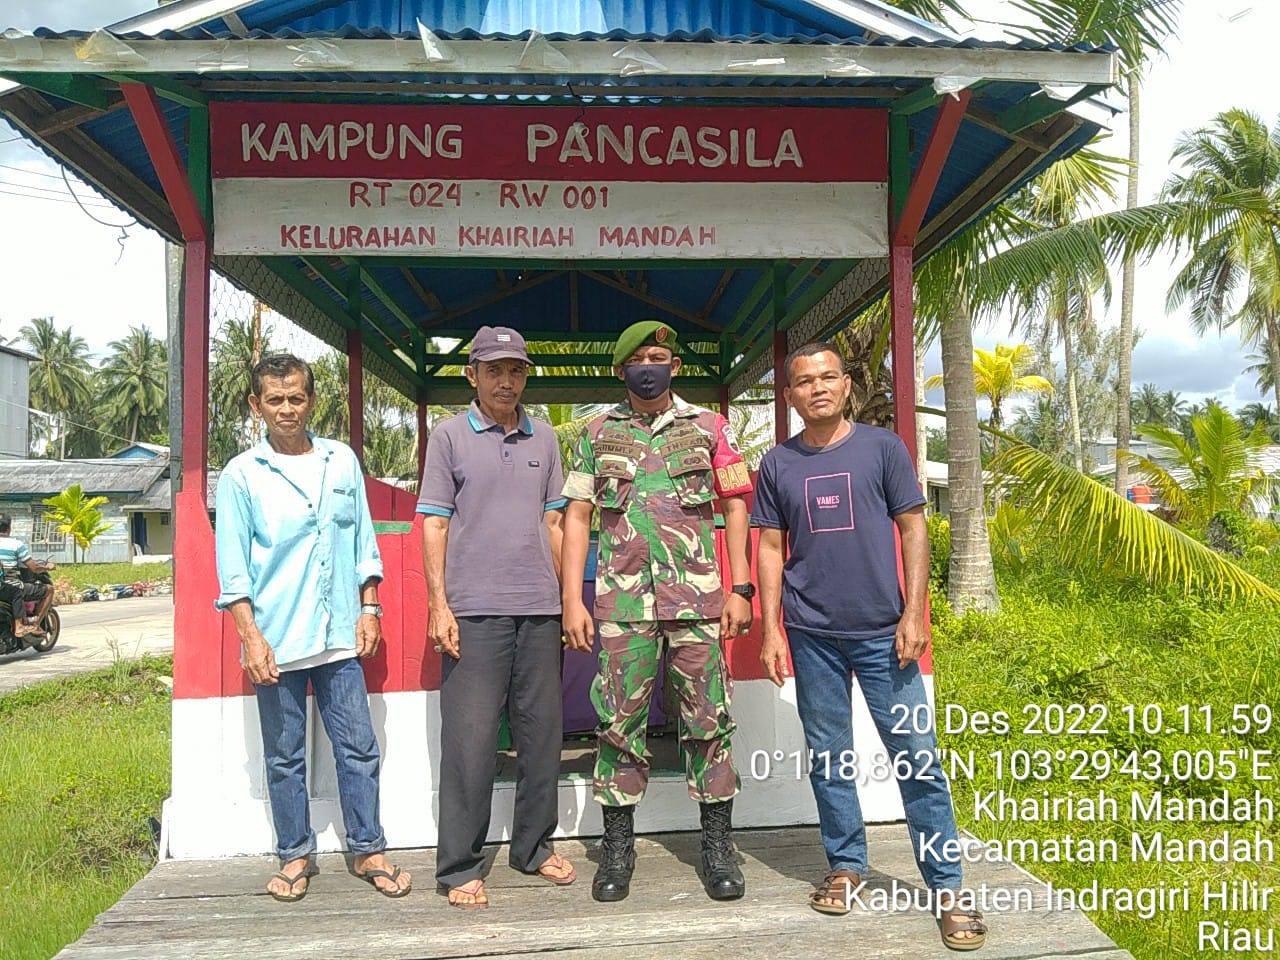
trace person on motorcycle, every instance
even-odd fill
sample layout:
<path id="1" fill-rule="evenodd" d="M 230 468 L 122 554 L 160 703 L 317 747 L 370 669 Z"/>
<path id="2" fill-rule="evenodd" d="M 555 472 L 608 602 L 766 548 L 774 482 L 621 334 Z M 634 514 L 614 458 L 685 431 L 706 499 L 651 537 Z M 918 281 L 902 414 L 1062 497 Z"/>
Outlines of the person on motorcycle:
<path id="1" fill-rule="evenodd" d="M 33 573 L 54 570 L 54 563 L 35 561 L 26 542 L 11 536 L 12 518 L 8 513 L 0 513 L 0 581 L 0 599 L 11 604 L 15 639 L 30 635 L 39 636 L 45 634 L 40 625 L 53 602 L 53 590 L 45 583 L 23 581 L 20 571 L 25 568 Z M 38 602 L 37 608 L 31 624 L 26 619 L 26 601 Z"/>

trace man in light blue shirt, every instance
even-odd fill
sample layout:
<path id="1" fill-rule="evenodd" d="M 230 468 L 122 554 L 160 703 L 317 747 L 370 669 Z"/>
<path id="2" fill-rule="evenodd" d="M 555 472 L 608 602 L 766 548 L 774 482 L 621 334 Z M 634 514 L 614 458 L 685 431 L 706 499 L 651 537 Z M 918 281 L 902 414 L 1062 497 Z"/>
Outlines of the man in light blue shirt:
<path id="1" fill-rule="evenodd" d="M 216 605 L 232 613 L 243 647 L 242 663 L 256 691 L 280 870 L 268 883 L 267 890 L 277 901 L 292 902 L 305 896 L 315 869 L 316 838 L 310 823 L 306 775 L 307 688 L 311 685 L 325 730 L 332 741 L 343 820 L 356 874 L 389 898 L 408 894 L 412 877 L 385 860 L 386 841 L 378 815 L 380 751 L 371 721 L 364 675 L 357 658 L 373 656 L 381 640 L 378 589 L 382 570 L 358 459 L 347 445 L 313 436 L 305 427 L 316 402 L 310 365 L 288 354 L 266 357 L 253 368 L 250 406 L 264 419 L 267 439 L 231 460 L 221 475 L 217 490 L 217 563 L 221 592 Z"/>

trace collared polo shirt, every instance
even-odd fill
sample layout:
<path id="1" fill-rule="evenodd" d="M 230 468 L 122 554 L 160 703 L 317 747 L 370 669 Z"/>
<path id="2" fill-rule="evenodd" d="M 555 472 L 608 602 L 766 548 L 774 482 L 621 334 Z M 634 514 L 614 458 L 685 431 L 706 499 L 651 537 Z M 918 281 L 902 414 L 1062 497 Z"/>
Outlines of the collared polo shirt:
<path id="1" fill-rule="evenodd" d="M 298 467 L 300 457 L 280 455 L 265 441 L 232 459 L 219 478 L 216 502 L 217 566 L 221 592 L 215 604 L 222 610 L 239 599 L 250 599 L 258 627 L 273 650 L 277 663 L 285 665 L 332 651 L 355 648 L 361 584 L 383 574 L 359 463 L 351 449 L 340 442 L 313 437 L 314 452 L 303 456 L 321 458 L 318 472 L 314 462 Z"/>
<path id="2" fill-rule="evenodd" d="M 430 436 L 417 513 L 450 518 L 446 552 L 445 593 L 454 616 L 556 615 L 561 612 L 560 592 L 552 561 L 545 522 L 546 511 L 564 508 L 566 502 L 560 492 L 563 482 L 558 438 L 550 425 L 528 417 L 522 406 L 517 408 L 518 427 L 510 431 L 486 416 L 474 400 L 469 410 L 437 425 Z"/>

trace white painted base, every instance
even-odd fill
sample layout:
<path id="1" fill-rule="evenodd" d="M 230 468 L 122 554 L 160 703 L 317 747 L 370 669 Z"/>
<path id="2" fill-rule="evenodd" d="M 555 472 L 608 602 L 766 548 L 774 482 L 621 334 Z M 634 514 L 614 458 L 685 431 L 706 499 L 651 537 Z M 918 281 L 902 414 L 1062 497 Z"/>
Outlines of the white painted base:
<path id="1" fill-rule="evenodd" d="M 173 711 L 173 794 L 164 804 L 161 850 L 170 859 L 202 859 L 271 853 L 274 847 L 256 702 L 251 696 L 216 699 L 176 700 Z M 779 689 L 767 681 L 738 681 L 734 687 L 733 715 L 739 728 L 732 745 L 744 785 L 734 810 L 735 826 L 754 827 L 816 823 L 816 809 L 807 775 L 797 776 L 795 753 L 807 753 L 795 706 L 794 680 Z M 383 755 L 380 810 L 389 847 L 432 847 L 437 843 L 439 751 L 439 693 L 435 691 L 371 695 L 370 704 Z M 338 802 L 331 748 L 313 705 L 309 721 L 312 822 L 321 852 L 343 850 L 345 838 Z M 698 807 L 689 798 L 683 776 L 655 776 L 637 813 L 637 830 L 644 832 L 698 829 Z M 594 835 L 602 831 L 589 780 L 564 778 L 559 786 L 560 836 Z M 867 783 L 858 790 L 867 821 L 902 820 L 902 806 L 894 781 Z M 497 843 L 510 838 L 515 783 L 495 784 L 489 839 Z M 861 756 L 883 749 L 856 685 L 852 725 Z M 931 698 L 933 678 L 925 677 Z"/>

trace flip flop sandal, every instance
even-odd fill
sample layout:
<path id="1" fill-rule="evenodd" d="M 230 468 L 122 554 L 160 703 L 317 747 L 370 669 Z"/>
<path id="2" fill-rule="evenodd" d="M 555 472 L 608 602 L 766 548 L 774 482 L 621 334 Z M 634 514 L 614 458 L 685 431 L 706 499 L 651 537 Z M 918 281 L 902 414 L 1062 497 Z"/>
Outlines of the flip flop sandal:
<path id="1" fill-rule="evenodd" d="M 412 886 L 402 888 L 398 886 L 391 889 L 381 887 L 376 884 L 376 878 L 385 878 L 395 884 L 402 870 L 396 865 L 391 872 L 378 869 L 373 869 L 354 875 L 372 885 L 381 895 L 394 899 L 402 897 L 411 892 Z"/>
<path id="2" fill-rule="evenodd" d="M 827 875 L 818 889 L 810 895 L 809 904 L 816 911 L 828 914 L 843 915 L 850 912 L 852 894 L 862 882 L 861 876 L 849 870 L 836 870 Z"/>
<path id="3" fill-rule="evenodd" d="M 448 901 L 450 906 L 466 910 L 488 909 L 489 904 L 485 890 L 483 880 L 476 879 L 452 888 L 447 891 L 450 895 Z M 455 890 L 473 898 L 471 902 L 467 902 L 453 899 L 451 895 Z M 474 898 L 485 896 L 483 901 Z M 475 885 L 473 889 L 466 889 Z"/>
<path id="4" fill-rule="evenodd" d="M 955 910 L 941 915 L 938 919 L 942 940 L 945 946 L 953 950 L 962 951 L 976 950 L 984 945 L 987 929 L 981 913 L 974 911 Z M 970 937 L 958 936 L 964 932 L 973 933 Z"/>
<path id="5" fill-rule="evenodd" d="M 299 901 L 305 897 L 310 888 L 309 884 L 298 893 L 293 893 L 294 887 L 299 880 L 312 878 L 318 874 L 318 869 L 313 866 L 307 866 L 292 875 L 286 874 L 282 871 L 275 873 L 272 879 L 279 879 L 287 883 L 291 894 L 281 894 L 269 889 L 267 891 L 275 900 L 286 903 Z"/>
<path id="6" fill-rule="evenodd" d="M 538 876 L 555 885 L 568 885 L 574 882 L 577 876 L 576 871 L 568 861 L 558 854 L 552 854 L 536 871 Z M 557 876 L 546 871 L 548 864 L 561 869 L 568 867 L 569 873 L 565 876 Z"/>

